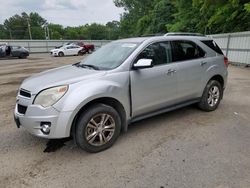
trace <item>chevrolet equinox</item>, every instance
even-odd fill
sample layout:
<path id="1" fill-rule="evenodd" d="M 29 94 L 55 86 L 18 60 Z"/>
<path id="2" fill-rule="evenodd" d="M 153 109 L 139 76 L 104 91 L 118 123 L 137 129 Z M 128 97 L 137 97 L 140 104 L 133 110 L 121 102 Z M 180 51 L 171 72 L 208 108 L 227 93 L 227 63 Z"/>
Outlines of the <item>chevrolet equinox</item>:
<path id="1" fill-rule="evenodd" d="M 23 127 L 32 134 L 41 137 L 51 139 L 63 138 L 72 136 L 79 147 L 89 152 L 98 152 L 111 147 L 118 137 L 121 131 L 126 131 L 130 123 L 191 104 L 197 103 L 199 108 L 204 111 L 212 111 L 217 108 L 223 96 L 223 92 L 226 85 L 228 72 L 227 73 L 228 60 L 214 41 L 210 38 L 203 36 L 166 35 L 162 36 L 131 38 L 114 41 L 104 46 L 80 62 L 46 71 L 32 76 L 24 80 L 20 87 L 18 92 L 14 115 L 17 126 Z"/>

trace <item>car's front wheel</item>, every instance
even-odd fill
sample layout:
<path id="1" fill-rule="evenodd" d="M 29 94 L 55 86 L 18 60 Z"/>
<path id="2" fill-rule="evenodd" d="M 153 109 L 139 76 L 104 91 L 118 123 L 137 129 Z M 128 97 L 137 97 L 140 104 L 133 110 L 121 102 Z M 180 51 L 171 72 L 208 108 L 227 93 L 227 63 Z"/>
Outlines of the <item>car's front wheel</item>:
<path id="1" fill-rule="evenodd" d="M 85 112 L 81 114 L 76 123 L 75 136 L 74 134 L 75 140 L 77 145 L 86 151 L 94 153 L 102 151 L 111 147 L 119 136 L 121 129 L 121 119 L 117 111 L 113 107 L 102 104 L 98 104 L 91 107 Z"/>
<path id="2" fill-rule="evenodd" d="M 58 55 L 59 57 L 63 57 L 64 55 L 64 53 L 63 52 L 59 52 Z"/>
<path id="3" fill-rule="evenodd" d="M 203 93 L 202 97 L 199 103 L 198 104 L 199 108 L 205 111 L 214 111 L 219 105 L 222 98 L 223 94 L 222 86 L 221 86 L 220 82 L 219 82 L 215 80 L 210 80 L 206 86 Z"/>

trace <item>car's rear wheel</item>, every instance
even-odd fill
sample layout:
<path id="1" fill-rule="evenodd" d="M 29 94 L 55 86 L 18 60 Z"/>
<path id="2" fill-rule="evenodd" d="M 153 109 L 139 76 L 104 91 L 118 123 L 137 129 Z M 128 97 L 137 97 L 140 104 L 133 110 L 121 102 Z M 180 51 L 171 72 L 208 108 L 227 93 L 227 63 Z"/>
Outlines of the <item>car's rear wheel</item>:
<path id="1" fill-rule="evenodd" d="M 64 53 L 63 52 L 59 52 L 58 55 L 59 57 L 63 57 L 64 55 Z"/>
<path id="2" fill-rule="evenodd" d="M 27 57 L 24 53 L 21 53 L 19 56 L 20 59 L 23 59 Z"/>
<path id="3" fill-rule="evenodd" d="M 219 82 L 215 80 L 210 80 L 206 86 L 203 93 L 201 100 L 198 104 L 199 108 L 205 111 L 214 111 L 219 105 L 222 98 L 223 94 L 222 86 L 221 86 L 220 82 Z"/>
<path id="4" fill-rule="evenodd" d="M 84 55 L 83 54 L 82 50 L 81 52 L 80 50 L 77 55 L 80 56 Z"/>
<path id="5" fill-rule="evenodd" d="M 80 115 L 76 124 L 75 134 L 74 137 L 77 145 L 86 151 L 94 153 L 102 151 L 111 147 L 119 136 L 121 129 L 121 120 L 119 114 L 113 107 L 102 104 L 98 104 L 89 108 L 87 111 Z"/>

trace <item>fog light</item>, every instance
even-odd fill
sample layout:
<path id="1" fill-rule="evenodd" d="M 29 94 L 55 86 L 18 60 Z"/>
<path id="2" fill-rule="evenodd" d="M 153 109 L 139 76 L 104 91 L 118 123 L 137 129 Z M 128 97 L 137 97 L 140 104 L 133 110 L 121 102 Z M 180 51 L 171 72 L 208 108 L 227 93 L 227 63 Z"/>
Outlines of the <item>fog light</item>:
<path id="1" fill-rule="evenodd" d="M 41 122 L 41 130 L 44 134 L 48 135 L 50 132 L 51 123 L 49 122 Z"/>

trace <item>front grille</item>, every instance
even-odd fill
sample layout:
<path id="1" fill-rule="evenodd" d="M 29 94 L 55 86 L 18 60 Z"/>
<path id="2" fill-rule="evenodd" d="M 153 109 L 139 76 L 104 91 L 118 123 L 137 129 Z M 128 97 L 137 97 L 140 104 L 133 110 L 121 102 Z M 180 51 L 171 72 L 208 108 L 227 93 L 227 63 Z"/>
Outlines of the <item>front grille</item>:
<path id="1" fill-rule="evenodd" d="M 19 93 L 20 95 L 28 98 L 31 98 L 31 93 L 28 91 L 21 89 Z"/>
<path id="2" fill-rule="evenodd" d="M 25 115 L 24 114 L 26 113 L 27 107 L 19 104 L 17 106 L 18 113 Z"/>

